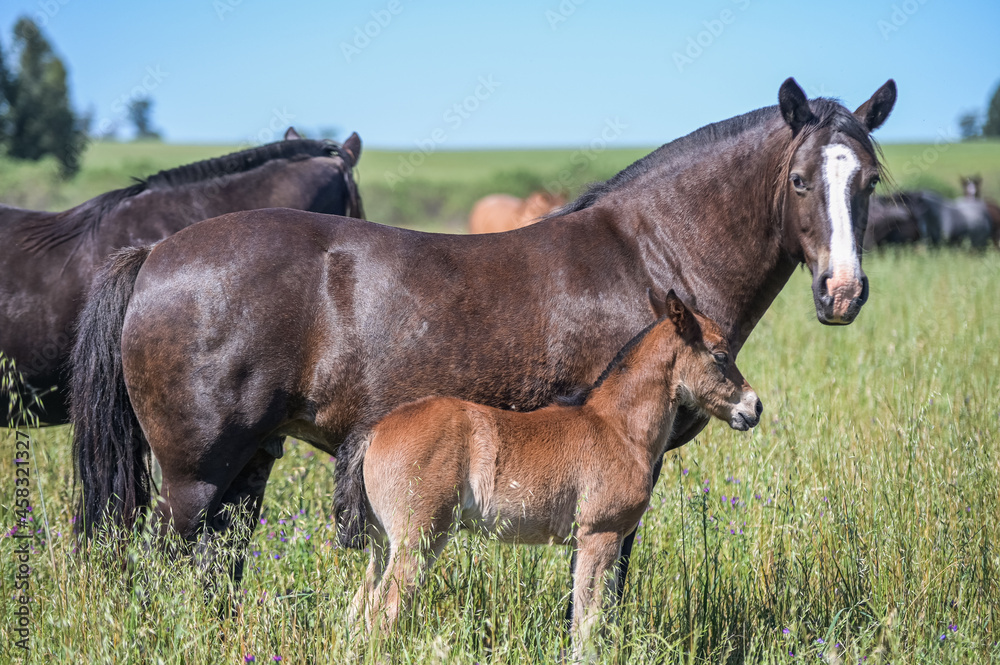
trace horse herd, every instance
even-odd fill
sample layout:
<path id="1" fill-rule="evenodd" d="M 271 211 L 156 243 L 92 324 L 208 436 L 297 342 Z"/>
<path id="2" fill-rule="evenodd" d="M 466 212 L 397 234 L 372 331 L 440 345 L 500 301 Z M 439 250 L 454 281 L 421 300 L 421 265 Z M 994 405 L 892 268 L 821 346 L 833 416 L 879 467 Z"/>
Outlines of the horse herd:
<path id="1" fill-rule="evenodd" d="M 870 198 L 883 170 L 869 134 L 884 123 L 897 98 L 891 79 L 853 112 L 832 99 L 808 99 L 793 78 L 780 86 L 777 105 L 711 124 L 661 147 L 537 222 L 505 233 L 457 235 L 423 233 L 366 222 L 352 172 L 362 149 L 356 134 L 342 144 L 301 139 L 290 132 L 282 142 L 171 170 L 55 215 L 0 207 L 0 346 L 39 393 L 45 423 L 72 422 L 81 530 L 89 538 L 109 527 L 173 529 L 202 565 L 223 565 L 239 581 L 244 556 L 220 559 L 220 551 L 243 551 L 259 515 L 268 477 L 289 435 L 336 456 L 334 507 L 341 544 L 358 548 L 374 537 L 373 561 L 353 608 L 360 619 L 379 607 L 389 624 L 457 520 L 510 540 L 573 544 L 574 590 L 568 611 L 580 645 L 602 606 L 620 598 L 638 519 L 658 478 L 664 452 L 689 442 L 714 414 L 740 430 L 757 424 L 761 405 L 734 365 L 740 348 L 798 265 L 809 268 L 816 316 L 823 325 L 850 325 L 868 299 L 868 280 L 860 265 Z M 159 488 L 151 481 L 151 455 L 163 471 Z"/>
<path id="2" fill-rule="evenodd" d="M 1000 208 L 995 201 L 982 197 L 982 179 L 978 176 L 967 176 L 960 179 L 963 195 L 951 201 L 932 191 L 925 190 L 900 192 L 892 196 L 874 196 L 870 202 L 869 221 L 864 237 L 864 249 L 869 250 L 890 245 L 904 245 L 922 242 L 931 246 L 963 244 L 967 241 L 973 248 L 983 249 L 992 241 L 1000 249 Z"/>

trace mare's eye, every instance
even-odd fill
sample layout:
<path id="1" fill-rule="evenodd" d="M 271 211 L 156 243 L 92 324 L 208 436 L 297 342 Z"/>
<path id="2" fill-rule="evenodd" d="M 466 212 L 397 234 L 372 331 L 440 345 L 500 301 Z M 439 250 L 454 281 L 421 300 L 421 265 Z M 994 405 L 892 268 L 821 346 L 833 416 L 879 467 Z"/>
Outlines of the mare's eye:
<path id="1" fill-rule="evenodd" d="M 802 192 L 806 191 L 807 187 L 805 182 L 799 174 L 794 173 L 790 176 L 790 180 L 793 186 L 797 191 Z"/>
<path id="2" fill-rule="evenodd" d="M 869 182 L 867 186 L 868 192 L 873 192 L 880 180 L 878 176 L 874 176 Z"/>
<path id="3" fill-rule="evenodd" d="M 726 353 L 719 352 L 713 354 L 714 361 L 720 368 L 724 368 L 728 363 L 728 357 Z"/>

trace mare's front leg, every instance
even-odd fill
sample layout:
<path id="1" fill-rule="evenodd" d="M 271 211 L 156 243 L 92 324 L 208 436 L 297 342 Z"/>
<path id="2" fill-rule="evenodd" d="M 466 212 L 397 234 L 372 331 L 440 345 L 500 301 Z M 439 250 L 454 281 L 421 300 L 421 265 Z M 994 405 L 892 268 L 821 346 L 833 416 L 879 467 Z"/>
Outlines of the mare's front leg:
<path id="1" fill-rule="evenodd" d="M 599 626 L 605 605 L 616 602 L 615 593 L 616 581 L 612 570 L 621 552 L 622 542 L 622 534 L 611 532 L 578 534 L 573 582 L 573 602 L 576 609 L 573 618 L 571 631 L 574 659 L 578 662 L 583 659 L 584 654 L 592 650 L 595 627 Z"/>

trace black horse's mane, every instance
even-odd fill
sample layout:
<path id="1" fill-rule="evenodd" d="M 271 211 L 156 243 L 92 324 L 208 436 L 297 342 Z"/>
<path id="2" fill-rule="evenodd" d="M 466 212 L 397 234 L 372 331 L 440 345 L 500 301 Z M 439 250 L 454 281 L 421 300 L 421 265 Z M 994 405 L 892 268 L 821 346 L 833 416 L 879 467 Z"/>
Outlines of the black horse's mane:
<path id="1" fill-rule="evenodd" d="M 608 180 L 591 184 L 578 198 L 545 217 L 552 218 L 559 217 L 591 207 L 606 194 L 622 189 L 640 177 L 680 158 L 689 157 L 692 151 L 703 148 L 742 134 L 780 117 L 780 108 L 776 105 L 758 109 L 724 120 L 709 124 L 664 145 L 630 165 Z M 803 139 L 811 133 L 828 126 L 851 137 L 870 150 L 874 158 L 875 152 L 872 140 L 858 119 L 836 99 L 817 98 L 808 101 L 815 118 L 804 126 L 799 136 Z"/>
<path id="2" fill-rule="evenodd" d="M 94 230 L 100 225 L 101 220 L 124 201 L 146 191 L 161 190 L 193 184 L 248 172 L 271 161 L 281 159 L 295 161 L 312 157 L 341 156 L 348 165 L 354 160 L 344 152 L 340 144 L 328 140 L 294 139 L 280 141 L 161 171 L 146 178 L 133 178 L 134 184 L 127 187 L 107 192 L 87 201 L 76 207 L 32 223 L 24 229 L 24 248 L 34 252 L 43 252 Z"/>

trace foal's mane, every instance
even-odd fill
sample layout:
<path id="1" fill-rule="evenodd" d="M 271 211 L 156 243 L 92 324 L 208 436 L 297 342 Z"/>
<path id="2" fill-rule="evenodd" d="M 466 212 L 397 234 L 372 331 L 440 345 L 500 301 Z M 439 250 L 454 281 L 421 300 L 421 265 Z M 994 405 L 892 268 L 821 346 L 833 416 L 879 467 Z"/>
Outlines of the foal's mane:
<path id="1" fill-rule="evenodd" d="M 758 109 L 732 118 L 709 124 L 664 145 L 630 165 L 608 180 L 590 184 L 578 198 L 559 209 L 547 215 L 546 219 L 559 217 L 590 208 L 608 193 L 624 189 L 647 173 L 667 168 L 678 161 L 684 162 L 691 157 L 691 153 L 764 126 L 781 118 L 780 108 L 776 105 Z M 882 175 L 881 151 L 857 118 L 836 99 L 817 98 L 809 101 L 814 118 L 795 135 L 784 150 L 777 182 L 782 182 L 787 179 L 792 156 L 808 137 L 817 131 L 828 127 L 855 139 L 875 160 Z M 774 203 L 778 211 L 782 208 L 784 187 L 776 187 L 779 193 Z"/>
<path id="2" fill-rule="evenodd" d="M 134 178 L 134 185 L 107 192 L 87 201 L 80 205 L 29 224 L 23 231 L 23 247 L 32 252 L 44 252 L 97 229 L 103 219 L 124 201 L 147 191 L 166 190 L 248 172 L 274 160 L 298 161 L 313 157 L 340 156 L 348 166 L 344 174 L 349 193 L 349 214 L 364 217 L 360 198 L 351 170 L 353 158 L 344 151 L 340 144 L 327 140 L 296 139 L 275 142 L 229 154 L 161 171 L 144 179 Z"/>
<path id="3" fill-rule="evenodd" d="M 593 384 L 587 387 L 579 387 L 566 394 L 555 396 L 555 403 L 562 406 L 580 406 L 584 404 L 591 393 L 602 385 L 606 380 L 618 367 L 624 363 L 630 354 L 663 318 L 660 318 L 647 326 L 624 345 Z"/>

